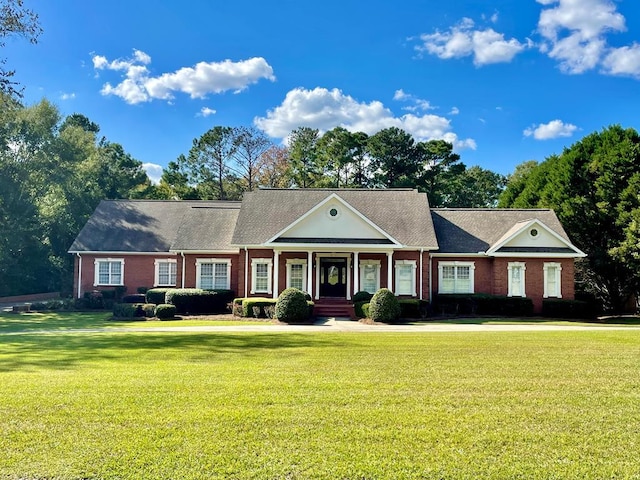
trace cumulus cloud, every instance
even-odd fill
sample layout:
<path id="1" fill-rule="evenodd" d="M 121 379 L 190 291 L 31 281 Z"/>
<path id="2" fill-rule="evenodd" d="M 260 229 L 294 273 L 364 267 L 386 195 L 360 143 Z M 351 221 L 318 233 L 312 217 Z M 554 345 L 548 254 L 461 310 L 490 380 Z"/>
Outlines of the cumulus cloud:
<path id="1" fill-rule="evenodd" d="M 102 95 L 114 95 L 120 97 L 128 103 L 133 104 L 150 101 L 154 99 L 172 100 L 175 92 L 187 93 L 192 98 L 203 98 L 212 93 L 221 93 L 230 90 L 237 93 L 262 79 L 275 80 L 272 67 L 260 56 L 237 62 L 226 60 L 219 62 L 200 62 L 192 67 L 183 67 L 174 72 L 164 73 L 158 76 L 152 76 L 147 66 L 151 63 L 151 56 L 139 50 L 134 50 L 131 58 L 110 60 L 100 55 L 92 55 L 93 67 L 97 70 L 108 70 L 121 72 L 122 80 L 115 86 L 108 82 L 103 85 L 101 91 Z"/>
<path id="2" fill-rule="evenodd" d="M 537 140 L 544 140 L 553 139 L 561 137 L 570 137 L 578 128 L 574 125 L 569 123 L 565 123 L 558 119 L 557 119 L 545 124 L 534 125 L 524 130 L 523 134 L 528 137 L 532 136 Z"/>
<path id="3" fill-rule="evenodd" d="M 302 126 L 318 128 L 322 133 L 340 125 L 350 131 L 361 131 L 371 135 L 385 128 L 398 127 L 413 135 L 416 140 L 423 141 L 437 139 L 444 139 L 450 142 L 458 149 L 465 148 L 476 149 L 476 142 L 472 139 L 461 139 L 453 132 L 449 119 L 431 114 L 418 115 L 410 113 L 397 117 L 379 101 L 373 101 L 369 103 L 360 102 L 338 89 L 330 90 L 318 87 L 312 90 L 297 88 L 288 92 L 282 104 L 267 113 L 266 117 L 258 117 L 254 119 L 254 124 L 270 136 L 285 139 L 293 129 Z M 404 97 L 404 92 L 399 91 L 396 96 Z"/>
<path id="4" fill-rule="evenodd" d="M 449 115 L 458 115 L 460 112 L 459 108 L 455 106 L 453 107 L 452 107 L 449 113 Z"/>
<path id="5" fill-rule="evenodd" d="M 163 170 L 162 166 L 152 163 L 143 163 L 142 167 L 146 172 L 150 180 L 154 184 L 158 184 L 161 178 Z"/>
<path id="6" fill-rule="evenodd" d="M 599 67 L 602 73 L 613 75 L 624 75 L 637 77 L 640 73 L 640 64 L 637 45 L 618 48 L 613 48 L 608 45 L 606 34 L 626 31 L 625 18 L 618 12 L 615 4 L 609 0 L 536 0 L 541 4 L 550 8 L 542 9 L 538 24 L 538 31 L 543 38 L 540 50 L 551 58 L 558 61 L 560 70 L 570 74 L 579 74 Z"/>
<path id="7" fill-rule="evenodd" d="M 469 56 L 473 56 L 473 61 L 476 66 L 498 63 L 508 63 L 518 54 L 531 45 L 530 41 L 523 43 L 514 38 L 506 40 L 503 33 L 496 32 L 493 28 L 476 29 L 474 21 L 469 18 L 464 18 L 458 24 L 443 32 L 439 31 L 432 33 L 420 35 L 421 44 L 415 47 L 418 52 L 434 55 L 442 59 L 460 58 Z M 497 21 L 497 15 L 491 21 Z"/>
<path id="8" fill-rule="evenodd" d="M 208 107 L 202 107 L 200 111 L 196 116 L 207 117 L 216 113 L 216 110 Z"/>

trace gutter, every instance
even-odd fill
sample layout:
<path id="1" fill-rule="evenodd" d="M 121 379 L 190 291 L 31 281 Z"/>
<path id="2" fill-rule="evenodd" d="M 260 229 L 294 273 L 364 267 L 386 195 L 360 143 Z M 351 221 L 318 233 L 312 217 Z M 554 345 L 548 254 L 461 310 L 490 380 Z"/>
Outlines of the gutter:
<path id="1" fill-rule="evenodd" d="M 424 250 L 422 247 L 420 250 L 420 292 L 419 299 L 423 301 L 423 254 Z"/>
<path id="2" fill-rule="evenodd" d="M 184 252 L 180 252 L 180 254 L 182 258 L 182 269 L 181 282 L 181 286 L 184 290 L 185 286 L 186 265 L 186 264 Z"/>

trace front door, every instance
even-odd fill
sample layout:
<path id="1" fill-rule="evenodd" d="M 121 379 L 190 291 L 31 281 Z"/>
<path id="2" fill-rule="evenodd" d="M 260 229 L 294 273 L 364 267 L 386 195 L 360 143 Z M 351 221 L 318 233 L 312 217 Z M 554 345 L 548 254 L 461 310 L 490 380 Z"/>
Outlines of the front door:
<path id="1" fill-rule="evenodd" d="M 347 286 L 347 263 L 346 259 L 320 258 L 320 297 L 337 297 L 346 298 Z"/>

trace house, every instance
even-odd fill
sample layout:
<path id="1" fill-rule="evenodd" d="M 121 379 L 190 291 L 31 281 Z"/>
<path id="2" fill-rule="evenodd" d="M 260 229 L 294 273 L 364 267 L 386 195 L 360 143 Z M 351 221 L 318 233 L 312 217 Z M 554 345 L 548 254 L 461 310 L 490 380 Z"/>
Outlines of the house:
<path id="1" fill-rule="evenodd" d="M 75 294 L 80 298 L 88 291 L 125 285 L 133 293 L 139 287 L 184 287 L 232 289 L 237 297 L 250 296 L 276 297 L 286 287 L 296 287 L 309 293 L 319 306 L 348 303 L 356 291 L 374 292 L 383 287 L 391 289 L 397 296 L 430 300 L 437 294 L 456 293 L 482 293 L 532 298 L 535 312 L 541 311 L 543 298 L 574 299 L 574 261 L 586 255 L 573 245 L 553 211 L 544 209 L 453 209 L 429 208 L 426 194 L 410 189 L 264 189 L 244 194 L 243 202 L 126 200 L 102 201 L 68 251 L 75 255 Z"/>

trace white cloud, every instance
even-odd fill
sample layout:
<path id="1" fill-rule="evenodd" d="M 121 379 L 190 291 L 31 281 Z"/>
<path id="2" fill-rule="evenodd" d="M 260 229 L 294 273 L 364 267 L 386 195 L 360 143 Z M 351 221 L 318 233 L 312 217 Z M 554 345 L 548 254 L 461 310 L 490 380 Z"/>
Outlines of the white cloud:
<path id="1" fill-rule="evenodd" d="M 93 65 L 96 70 L 108 70 L 124 72 L 124 79 L 115 86 L 108 82 L 103 85 L 101 91 L 102 95 L 117 95 L 128 103 L 133 104 L 159 99 L 170 100 L 174 98 L 174 92 L 181 92 L 189 94 L 191 98 L 202 98 L 211 93 L 220 93 L 231 90 L 237 93 L 263 78 L 274 81 L 273 69 L 264 58 L 256 57 L 237 62 L 226 60 L 219 62 L 200 62 L 193 67 L 183 67 L 176 71 L 152 77 L 147 67 L 151 62 L 151 56 L 139 50 L 134 50 L 132 58 L 109 61 L 105 56 L 97 55 L 92 56 Z"/>
<path id="2" fill-rule="evenodd" d="M 288 92 L 282 104 L 267 113 L 266 117 L 256 117 L 253 123 L 271 137 L 284 139 L 296 128 L 303 126 L 319 129 L 322 133 L 340 125 L 350 131 L 361 131 L 371 135 L 382 129 L 390 127 L 398 127 L 413 135 L 419 141 L 438 139 L 444 139 L 453 143 L 456 148 L 477 148 L 474 139 L 460 140 L 451 129 L 450 121 L 443 117 L 431 114 L 417 115 L 410 113 L 397 117 L 378 100 L 367 103 L 359 102 L 337 89 L 330 90 L 318 87 L 312 90 L 297 88 Z M 400 90 L 396 92 L 396 96 L 402 97 L 406 94 Z"/>
<path id="3" fill-rule="evenodd" d="M 60 99 L 64 101 L 74 99 L 76 96 L 76 94 L 72 92 L 70 93 L 65 93 L 63 92 L 60 97 Z"/>
<path id="4" fill-rule="evenodd" d="M 216 110 L 208 107 L 202 107 L 200 111 L 196 116 L 207 117 L 211 115 L 216 114 Z"/>
<path id="5" fill-rule="evenodd" d="M 557 119 L 545 124 L 533 125 L 523 131 L 523 134 L 528 137 L 532 136 L 537 140 L 544 140 L 553 139 L 561 137 L 570 137 L 578 128 L 574 125 L 569 123 L 565 123 Z"/>
<path id="6" fill-rule="evenodd" d="M 142 167 L 146 172 L 149 178 L 153 184 L 158 184 L 161 178 L 163 170 L 162 166 L 152 163 L 143 163 Z"/>
<path id="7" fill-rule="evenodd" d="M 536 0 L 541 4 L 550 8 L 542 9 L 538 24 L 538 31 L 544 40 L 540 47 L 540 51 L 559 62 L 559 67 L 564 73 L 579 74 L 593 69 L 600 64 L 605 56 L 611 55 L 605 36 L 606 33 L 625 31 L 625 17 L 617 12 L 615 4 L 608 0 Z M 605 73 L 611 72 L 614 68 L 609 68 L 605 65 Z M 615 64 L 615 58 L 610 61 Z"/>
<path id="8" fill-rule="evenodd" d="M 436 108 L 431 105 L 429 101 L 421 99 L 411 94 L 406 94 L 401 88 L 394 93 L 393 99 L 397 101 L 408 102 L 412 104 L 407 106 L 403 107 L 404 110 L 415 112 L 416 111 L 423 111 L 432 110 Z"/>
<path id="9" fill-rule="evenodd" d="M 496 63 L 508 63 L 519 53 L 530 46 L 530 42 L 522 43 L 514 38 L 506 40 L 503 34 L 497 32 L 490 27 L 483 30 L 474 29 L 475 25 L 471 19 L 465 17 L 461 22 L 444 32 L 437 31 L 430 34 L 424 34 L 420 35 L 421 45 L 414 47 L 420 52 L 425 52 L 443 59 L 459 58 L 473 55 L 474 64 L 478 66 Z"/>
<path id="10" fill-rule="evenodd" d="M 450 109 L 449 115 L 458 115 L 460 112 L 459 108 L 454 106 L 451 110 Z"/>
<path id="11" fill-rule="evenodd" d="M 632 76 L 640 79 L 640 45 L 635 42 L 632 46 L 628 46 L 612 49 L 604 59 L 602 63 L 604 72 L 613 75 L 617 75 Z"/>

